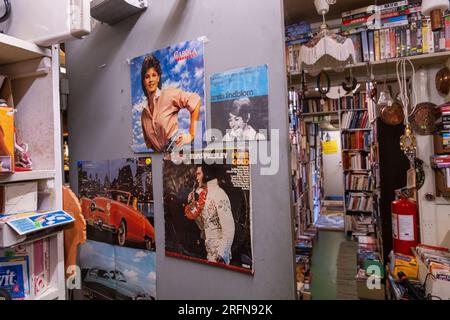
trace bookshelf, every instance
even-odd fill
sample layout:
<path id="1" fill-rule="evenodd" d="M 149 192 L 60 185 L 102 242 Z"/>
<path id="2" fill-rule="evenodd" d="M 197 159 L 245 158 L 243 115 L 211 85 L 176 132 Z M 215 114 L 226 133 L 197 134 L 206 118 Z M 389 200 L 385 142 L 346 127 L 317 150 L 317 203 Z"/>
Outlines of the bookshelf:
<path id="1" fill-rule="evenodd" d="M 316 153 L 316 149 L 315 126 L 311 126 L 305 122 L 301 110 L 301 104 L 296 91 L 289 91 L 289 109 L 291 152 L 292 182 L 292 192 L 294 216 L 295 234 L 297 293 L 299 299 L 307 299 L 311 296 L 311 292 L 309 291 L 311 279 L 310 274 L 310 269 L 313 243 L 316 236 L 316 232 L 313 226 L 314 220 L 313 214 L 314 212 L 313 174 L 315 170 L 317 160 Z"/>
<path id="2" fill-rule="evenodd" d="M 374 113 L 369 111 L 369 107 L 374 107 L 369 103 L 370 99 L 367 99 L 368 85 L 367 85 L 353 96 L 340 99 L 339 120 L 340 132 L 341 136 L 343 173 L 345 224 L 345 232 L 349 235 L 370 235 L 375 231 L 373 227 L 374 223 L 371 219 L 375 208 L 373 195 L 375 182 L 372 173 L 372 152 L 371 147 L 373 139 L 373 131 L 371 117 Z"/>
<path id="3" fill-rule="evenodd" d="M 55 45 L 50 48 L 42 48 L 30 42 L 19 39 L 0 33 L 0 75 L 7 75 L 12 81 L 11 91 L 14 99 L 15 116 L 14 125 L 19 139 L 29 145 L 30 156 L 33 161 L 33 170 L 28 172 L 18 172 L 10 174 L 0 174 L 0 184 L 5 185 L 13 183 L 37 182 L 37 212 L 62 210 L 62 175 L 59 76 L 59 46 Z M 47 265 L 48 285 L 44 292 L 30 289 L 25 300 L 50 300 L 57 299 L 64 300 L 66 296 L 64 264 L 64 253 L 63 232 L 60 228 L 56 228 L 39 231 L 22 236 L 15 232 L 2 220 L 0 224 L 0 242 L 5 245 L 0 246 L 1 255 L 12 257 L 21 256 L 18 252 L 26 247 L 30 270 L 36 259 L 31 249 L 32 245 L 42 240 L 46 249 L 41 251 L 48 255 Z M 31 270 L 28 276 L 30 283 L 32 278 Z"/>

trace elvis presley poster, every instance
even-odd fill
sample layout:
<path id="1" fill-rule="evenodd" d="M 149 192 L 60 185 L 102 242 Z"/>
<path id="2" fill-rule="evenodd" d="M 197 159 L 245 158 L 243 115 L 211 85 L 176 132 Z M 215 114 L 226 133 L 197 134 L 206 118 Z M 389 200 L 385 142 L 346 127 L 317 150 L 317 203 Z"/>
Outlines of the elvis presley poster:
<path id="1" fill-rule="evenodd" d="M 252 243 L 252 230 L 249 152 L 235 149 L 222 149 L 206 150 L 182 154 L 174 153 L 165 157 L 163 165 L 163 182 L 165 229 L 166 241 L 165 248 L 167 256 L 177 257 L 242 272 L 253 274 L 254 269 Z"/>

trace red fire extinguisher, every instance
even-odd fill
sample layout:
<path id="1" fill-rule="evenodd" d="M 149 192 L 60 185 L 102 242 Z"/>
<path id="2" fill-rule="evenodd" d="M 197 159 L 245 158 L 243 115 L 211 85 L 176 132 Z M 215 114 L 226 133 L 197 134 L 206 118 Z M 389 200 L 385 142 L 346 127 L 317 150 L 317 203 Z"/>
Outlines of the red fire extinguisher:
<path id="1" fill-rule="evenodd" d="M 416 202 L 400 194 L 398 199 L 391 203 L 392 219 L 393 243 L 393 251 L 397 253 L 408 255 L 412 255 L 411 248 L 417 246 L 418 242 L 417 210 Z"/>

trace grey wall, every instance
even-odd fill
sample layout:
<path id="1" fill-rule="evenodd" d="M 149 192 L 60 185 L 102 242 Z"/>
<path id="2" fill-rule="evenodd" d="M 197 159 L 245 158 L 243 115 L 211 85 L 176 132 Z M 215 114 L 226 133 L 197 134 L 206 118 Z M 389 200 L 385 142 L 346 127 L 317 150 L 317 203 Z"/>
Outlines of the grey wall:
<path id="1" fill-rule="evenodd" d="M 134 156 L 129 147 L 132 141 L 131 122 L 130 80 L 128 59 L 183 41 L 205 36 L 210 40 L 205 46 L 205 55 L 207 111 L 209 107 L 209 76 L 214 73 L 241 67 L 268 63 L 270 84 L 269 105 L 270 127 L 280 129 L 280 171 L 274 176 L 260 176 L 258 166 L 252 166 L 253 255 L 255 272 L 253 276 L 169 257 L 164 255 L 164 222 L 162 196 L 162 155 L 153 155 L 153 169 L 155 204 L 155 220 L 157 251 L 157 295 L 159 299 L 294 299 L 295 293 L 293 235 L 290 192 L 288 137 L 287 94 L 284 55 L 284 30 L 282 0 L 154 0 L 147 11 L 139 17 L 132 17 L 113 26 L 98 25 L 87 39 L 67 44 L 67 58 L 70 83 L 69 118 L 71 169 L 71 181 L 73 189 L 77 191 L 77 161 L 111 159 Z"/>

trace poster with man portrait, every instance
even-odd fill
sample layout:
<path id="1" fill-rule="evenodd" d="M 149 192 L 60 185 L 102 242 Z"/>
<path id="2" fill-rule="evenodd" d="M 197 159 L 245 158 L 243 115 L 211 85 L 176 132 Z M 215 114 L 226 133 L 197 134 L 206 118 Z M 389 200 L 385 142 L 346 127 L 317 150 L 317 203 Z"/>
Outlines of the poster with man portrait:
<path id="1" fill-rule="evenodd" d="M 153 187 L 152 178 L 152 162 L 150 157 L 143 158 L 129 158 L 99 161 L 78 161 L 78 183 L 79 199 L 83 215 L 86 221 L 86 233 L 88 241 L 80 247 L 80 267 L 82 271 L 82 291 L 84 299 L 91 299 L 152 300 L 156 298 L 156 273 L 155 261 L 156 257 L 155 244 Z"/>
<path id="2" fill-rule="evenodd" d="M 189 153 L 167 155 L 164 160 L 163 167 L 163 182 L 165 229 L 166 240 L 165 245 L 166 255 L 198 262 L 252 274 L 254 269 L 252 243 L 252 225 L 251 206 L 249 152 L 235 149 L 217 150 L 206 150 Z"/>
<path id="3" fill-rule="evenodd" d="M 132 122 L 133 142 L 131 147 L 135 153 L 158 152 L 169 152 L 174 149 L 189 146 L 196 148 L 202 148 L 205 144 L 203 137 L 205 130 L 205 92 L 204 69 L 204 41 L 200 38 L 195 40 L 182 42 L 132 59 L 130 64 L 131 84 L 132 116 Z"/>
<path id="4" fill-rule="evenodd" d="M 268 65 L 260 65 L 255 67 L 248 67 L 219 73 L 212 75 L 210 79 L 211 101 L 211 131 L 208 137 L 208 140 L 215 142 L 268 140 L 268 94 L 269 90 L 268 83 Z"/>

